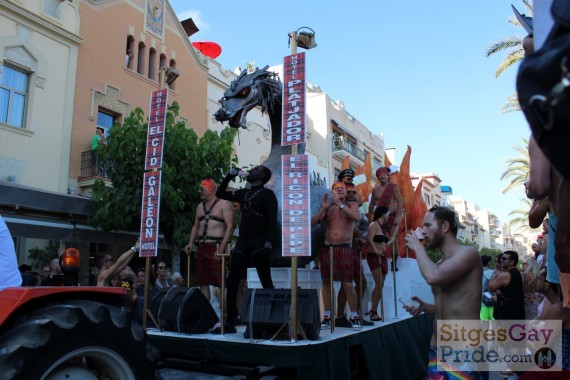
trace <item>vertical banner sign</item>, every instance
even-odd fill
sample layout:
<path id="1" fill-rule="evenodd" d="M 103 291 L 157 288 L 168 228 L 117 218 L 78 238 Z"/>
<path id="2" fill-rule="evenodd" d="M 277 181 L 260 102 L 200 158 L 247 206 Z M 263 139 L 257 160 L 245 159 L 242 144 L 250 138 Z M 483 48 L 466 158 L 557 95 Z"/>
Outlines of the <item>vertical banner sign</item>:
<path id="1" fill-rule="evenodd" d="M 157 256 L 161 181 L 161 173 L 159 170 L 162 166 L 165 129 L 165 123 L 168 100 L 168 89 L 162 89 L 151 94 L 147 135 L 145 167 L 141 213 L 140 246 L 139 257 L 152 257 Z"/>
<path id="2" fill-rule="evenodd" d="M 145 172 L 144 177 L 142 205 L 141 221 L 141 225 L 140 257 L 152 257 L 157 256 L 158 240 L 158 233 L 160 205 L 161 175 L 161 171 L 153 171 L 149 172 Z"/>
<path id="3" fill-rule="evenodd" d="M 282 155 L 282 217 L 283 245 L 282 256 L 311 256 L 311 226 L 310 203 L 310 194 L 308 160 L 308 156 L 303 154 L 298 155 Z"/>
<path id="4" fill-rule="evenodd" d="M 146 155 L 145 166 L 145 171 L 160 169 L 162 166 L 163 151 L 165 130 L 165 123 L 167 107 L 168 89 L 163 89 L 152 93 L 151 96 L 147 137 Z"/>
<path id="5" fill-rule="evenodd" d="M 305 143 L 306 136 L 305 121 L 305 52 L 284 57 L 284 76 L 282 130 L 282 146 Z"/>

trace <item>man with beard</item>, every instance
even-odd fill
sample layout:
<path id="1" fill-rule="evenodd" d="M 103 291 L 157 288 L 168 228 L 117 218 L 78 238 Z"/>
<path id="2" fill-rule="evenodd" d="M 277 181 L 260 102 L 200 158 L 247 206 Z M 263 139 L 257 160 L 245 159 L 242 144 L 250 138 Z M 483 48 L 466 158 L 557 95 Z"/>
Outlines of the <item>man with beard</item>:
<path id="1" fill-rule="evenodd" d="M 226 175 L 216 193 L 216 197 L 233 202 L 239 202 L 241 217 L 239 225 L 239 236 L 231 255 L 230 268 L 227 291 L 227 318 L 224 331 L 228 333 L 236 333 L 235 322 L 238 315 L 236 303 L 240 280 L 246 276 L 248 264 L 250 260 L 255 266 L 261 283 L 264 289 L 273 288 L 273 284 L 271 276 L 270 257 L 277 227 L 277 216 L 278 206 L 277 199 L 273 191 L 264 187 L 271 177 L 271 172 L 266 166 L 257 166 L 250 171 L 246 179 L 251 187 L 247 189 L 241 189 L 234 191 L 226 191 L 229 182 L 238 175 L 240 169 L 234 168 Z M 220 333 L 221 328 L 213 329 L 213 333 Z"/>
<path id="2" fill-rule="evenodd" d="M 385 167 L 381 167 L 376 170 L 376 175 L 379 183 L 373 188 L 370 201 L 370 208 L 367 216 L 370 221 L 373 220 L 374 207 L 383 206 L 389 208 L 389 217 L 387 222 L 382 226 L 382 230 L 388 234 L 389 239 L 394 240 L 394 248 L 392 253 L 393 259 L 392 271 L 397 270 L 396 264 L 398 253 L 398 240 L 396 236 L 403 209 L 403 199 L 397 185 L 390 183 L 389 179 L 390 169 Z"/>
<path id="3" fill-rule="evenodd" d="M 231 203 L 225 200 L 221 200 L 215 196 L 217 185 L 212 179 L 205 179 L 200 182 L 199 192 L 202 203 L 197 207 L 195 221 L 191 231 L 188 245 L 184 248 L 188 256 L 191 253 L 195 244 L 197 246 L 196 257 L 196 274 L 195 283 L 207 299 L 210 300 L 210 285 L 217 287 L 221 287 L 222 271 L 221 259 L 216 254 L 219 245 L 220 252 L 224 252 L 233 232 L 234 218 L 234 209 Z"/>
<path id="4" fill-rule="evenodd" d="M 434 325 L 434 333 L 429 351 L 429 361 L 427 378 L 443 378 L 446 374 L 437 370 L 437 320 L 453 320 L 478 321 L 480 312 L 482 285 L 482 266 L 480 256 L 474 247 L 461 245 L 456 238 L 459 224 L 455 211 L 449 208 L 436 206 L 429 210 L 424 217 L 422 231 L 427 244 L 427 249 L 439 249 L 443 256 L 436 264 L 431 260 L 415 232 L 411 231 L 405 238 L 407 247 L 415 252 L 418 265 L 422 275 L 431 287 L 434 295 L 434 304 L 429 304 L 417 297 L 411 297 L 418 305 L 405 305 L 404 308 L 414 316 L 423 312 L 435 314 Z M 461 374 L 468 373 L 475 379 L 486 378 L 484 373 L 478 373 L 462 370 Z M 454 370 L 454 376 L 460 374 L 459 370 Z"/>

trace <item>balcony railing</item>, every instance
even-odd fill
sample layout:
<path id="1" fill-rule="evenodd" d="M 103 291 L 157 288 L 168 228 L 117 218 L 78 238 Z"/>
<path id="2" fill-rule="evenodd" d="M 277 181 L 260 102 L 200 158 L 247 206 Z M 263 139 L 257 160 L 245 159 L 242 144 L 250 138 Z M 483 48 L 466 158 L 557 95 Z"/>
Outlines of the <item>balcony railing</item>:
<path id="1" fill-rule="evenodd" d="M 89 177 L 95 177 L 108 178 L 106 170 L 99 163 L 97 156 L 93 150 L 82 152 L 81 159 L 81 167 L 80 171 L 81 173 L 80 177 L 84 178 Z"/>
<path id="2" fill-rule="evenodd" d="M 340 151 L 344 151 L 350 154 L 364 163 L 365 157 L 364 151 L 360 149 L 353 143 L 345 139 L 340 136 L 334 136 L 333 139 L 333 152 Z"/>

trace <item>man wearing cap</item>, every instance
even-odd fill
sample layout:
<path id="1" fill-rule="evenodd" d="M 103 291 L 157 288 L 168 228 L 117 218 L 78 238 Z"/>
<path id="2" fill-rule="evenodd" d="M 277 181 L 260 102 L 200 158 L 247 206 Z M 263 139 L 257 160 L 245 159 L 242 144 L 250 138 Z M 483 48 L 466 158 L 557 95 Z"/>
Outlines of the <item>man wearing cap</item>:
<path id="1" fill-rule="evenodd" d="M 210 300 L 210 285 L 217 287 L 221 287 L 222 271 L 221 258 L 215 254 L 218 250 L 223 253 L 225 251 L 233 232 L 234 220 L 234 209 L 231 203 L 225 200 L 221 200 L 215 196 L 217 186 L 214 180 L 210 179 L 205 179 L 200 182 L 199 192 L 202 202 L 197 206 L 194 224 L 190 234 L 189 242 L 184 251 L 189 255 L 193 251 L 193 247 L 197 246 L 196 255 L 196 272 L 195 283 L 207 299 Z"/>
<path id="2" fill-rule="evenodd" d="M 278 204 L 275 193 L 270 189 L 264 187 L 271 177 L 272 173 L 269 168 L 260 165 L 252 169 L 246 178 L 251 187 L 232 191 L 226 191 L 229 182 L 239 174 L 240 169 L 232 168 L 223 180 L 216 192 L 216 197 L 233 202 L 239 202 L 241 216 L 239 226 L 239 236 L 231 255 L 230 270 L 228 279 L 227 296 L 227 318 L 225 326 L 225 333 L 236 333 L 235 324 L 238 313 L 236 305 L 237 295 L 241 279 L 245 277 L 250 259 L 255 266 L 261 283 L 264 289 L 273 288 L 270 264 L 270 256 L 276 236 Z M 220 333 L 221 328 L 213 329 L 213 333 Z"/>
<path id="3" fill-rule="evenodd" d="M 353 232 L 356 224 L 361 219 L 356 203 L 346 203 L 346 187 L 343 182 L 339 181 L 333 184 L 330 194 L 324 193 L 320 210 L 312 217 L 311 222 L 313 226 L 325 220 L 327 226 L 321 256 L 321 272 L 324 313 L 324 318 L 321 324 L 321 329 L 330 328 L 331 308 L 330 294 L 331 290 L 330 271 L 333 267 L 333 281 L 340 281 L 346 293 L 347 300 L 351 314 L 350 324 L 354 330 L 362 327 L 357 310 L 357 296 L 353 285 L 354 269 L 354 261 L 352 247 Z M 332 246 L 333 252 L 333 262 L 330 262 L 330 255 L 329 251 Z"/>
<path id="4" fill-rule="evenodd" d="M 345 183 L 352 183 L 353 179 L 355 175 L 355 171 L 353 169 L 349 168 L 342 170 L 337 177 L 339 181 L 341 181 Z"/>
<path id="5" fill-rule="evenodd" d="M 376 176 L 379 182 L 373 189 L 371 194 L 370 207 L 368 214 L 368 219 L 373 221 L 373 216 L 374 208 L 378 206 L 383 206 L 389 208 L 389 217 L 387 222 L 382 226 L 382 230 L 388 232 L 389 238 L 394 240 L 394 249 L 392 253 L 393 259 L 393 265 L 392 270 L 397 270 L 396 263 L 398 252 L 398 242 L 396 236 L 403 209 L 403 199 L 397 185 L 390 183 L 389 180 L 390 169 L 385 167 L 381 167 L 376 170 Z"/>

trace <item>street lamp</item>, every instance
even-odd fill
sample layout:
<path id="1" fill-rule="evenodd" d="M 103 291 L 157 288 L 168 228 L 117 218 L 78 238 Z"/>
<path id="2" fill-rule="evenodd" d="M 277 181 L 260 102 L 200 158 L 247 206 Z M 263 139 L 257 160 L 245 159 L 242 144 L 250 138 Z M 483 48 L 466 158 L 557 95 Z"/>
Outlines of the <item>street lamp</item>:
<path id="1" fill-rule="evenodd" d="M 296 54 L 296 48 L 298 47 L 309 50 L 317 46 L 315 39 L 315 31 L 308 27 L 301 27 L 295 31 L 288 34 L 289 38 L 289 43 L 291 46 L 292 54 Z"/>

